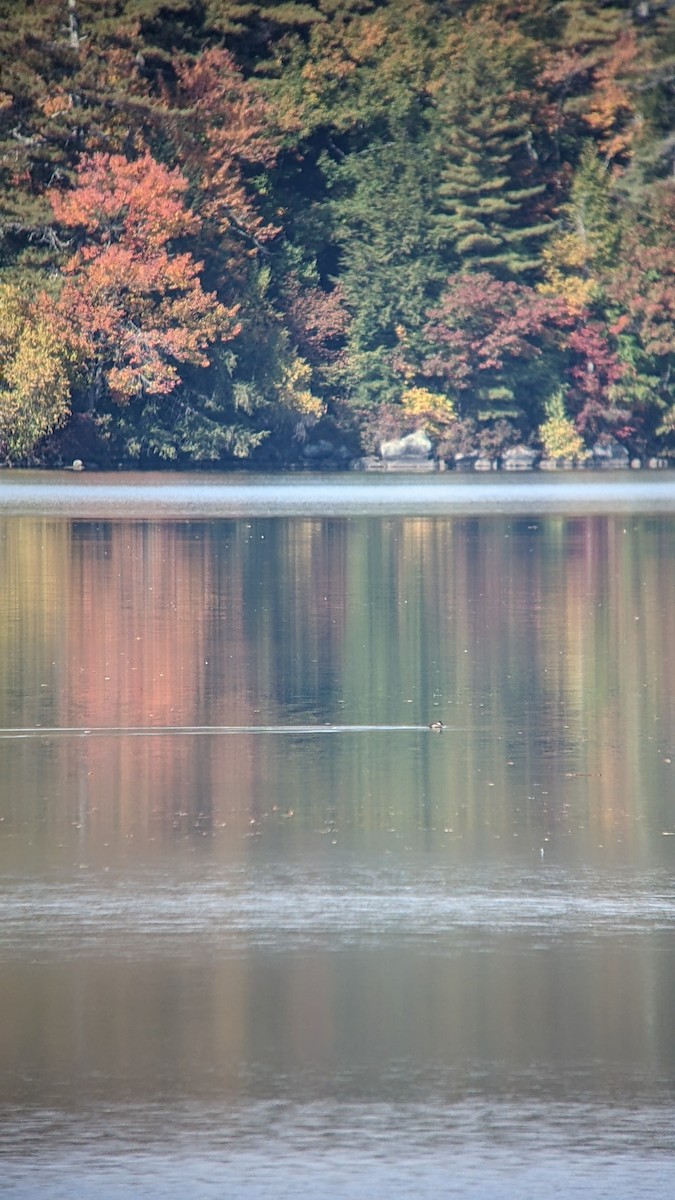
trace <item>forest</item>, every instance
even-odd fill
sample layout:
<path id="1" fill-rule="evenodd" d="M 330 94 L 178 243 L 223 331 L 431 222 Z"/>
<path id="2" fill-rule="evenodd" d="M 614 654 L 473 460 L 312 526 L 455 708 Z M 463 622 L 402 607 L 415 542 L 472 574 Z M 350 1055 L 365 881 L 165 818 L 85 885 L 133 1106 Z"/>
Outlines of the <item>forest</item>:
<path id="1" fill-rule="evenodd" d="M 582 465 L 597 442 L 616 440 L 633 456 L 675 458 L 675 4 L 670 0 L 119 0 L 0 0 L 0 465 L 59 466 L 77 459 L 97 467 L 260 469 L 339 466 L 376 451 L 382 440 L 423 428 L 443 461 L 479 454 L 496 458 L 523 442 L 548 458 Z"/>

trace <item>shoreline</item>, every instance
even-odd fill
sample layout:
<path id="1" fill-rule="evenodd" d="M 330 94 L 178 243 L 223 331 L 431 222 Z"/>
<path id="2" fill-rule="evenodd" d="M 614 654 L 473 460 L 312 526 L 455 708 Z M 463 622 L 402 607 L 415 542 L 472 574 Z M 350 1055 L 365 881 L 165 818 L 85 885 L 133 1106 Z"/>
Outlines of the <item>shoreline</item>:
<path id="1" fill-rule="evenodd" d="M 540 514 L 653 513 L 675 514 L 675 471 L 605 470 L 551 473 L 529 472 L 493 472 L 484 475 L 465 472 L 421 474 L 340 472 L 336 473 L 286 472 L 281 474 L 169 472 L 79 473 L 18 469 L 0 473 L 0 517 L 31 516 L 120 519 L 206 519 L 291 516 L 318 517 L 395 516 L 425 517 Z"/>

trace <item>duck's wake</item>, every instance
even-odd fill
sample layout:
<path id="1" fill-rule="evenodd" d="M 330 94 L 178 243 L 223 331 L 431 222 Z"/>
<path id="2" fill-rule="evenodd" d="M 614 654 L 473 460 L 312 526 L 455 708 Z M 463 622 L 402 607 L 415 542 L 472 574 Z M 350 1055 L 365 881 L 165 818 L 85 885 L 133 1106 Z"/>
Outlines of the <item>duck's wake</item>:
<path id="1" fill-rule="evenodd" d="M 446 731 L 448 727 L 438 722 L 430 724 L 353 724 L 247 725 L 104 726 L 58 727 L 33 726 L 0 729 L 0 739 L 87 737 L 217 736 L 266 734 L 271 735 L 302 736 L 322 734 L 393 732 Z"/>

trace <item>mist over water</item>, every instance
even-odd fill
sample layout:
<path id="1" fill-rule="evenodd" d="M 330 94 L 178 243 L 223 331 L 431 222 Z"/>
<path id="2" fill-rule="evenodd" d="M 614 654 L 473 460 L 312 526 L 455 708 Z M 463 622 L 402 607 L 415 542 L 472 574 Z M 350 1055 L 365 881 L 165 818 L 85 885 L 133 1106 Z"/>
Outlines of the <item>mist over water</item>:
<path id="1" fill-rule="evenodd" d="M 526 488 L 496 488 L 493 512 L 382 515 L 351 511 L 284 516 L 288 496 L 279 484 L 272 515 L 194 515 L 184 483 L 174 492 L 172 516 L 66 515 L 57 508 L 0 517 L 0 968 L 4 985 L 0 1037 L 0 1193 L 16 1200 L 149 1197 L 440 1197 L 664 1197 L 670 1195 L 675 1154 L 675 511 L 631 511 L 632 479 L 602 512 L 521 511 Z"/>

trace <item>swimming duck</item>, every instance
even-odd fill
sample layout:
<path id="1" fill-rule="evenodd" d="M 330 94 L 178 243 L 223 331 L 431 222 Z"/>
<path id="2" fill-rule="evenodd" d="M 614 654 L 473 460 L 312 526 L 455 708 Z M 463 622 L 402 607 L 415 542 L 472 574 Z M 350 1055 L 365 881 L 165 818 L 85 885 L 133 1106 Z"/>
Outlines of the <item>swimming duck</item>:
<path id="1" fill-rule="evenodd" d="M 429 729 L 436 732 L 440 732 L 446 728 L 446 726 L 441 720 L 437 720 L 429 723 Z"/>

